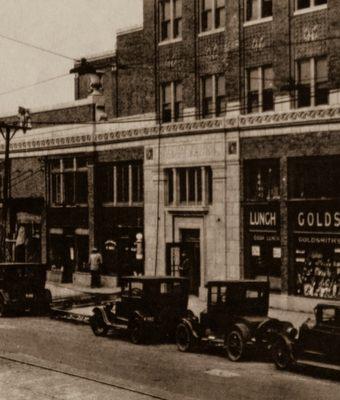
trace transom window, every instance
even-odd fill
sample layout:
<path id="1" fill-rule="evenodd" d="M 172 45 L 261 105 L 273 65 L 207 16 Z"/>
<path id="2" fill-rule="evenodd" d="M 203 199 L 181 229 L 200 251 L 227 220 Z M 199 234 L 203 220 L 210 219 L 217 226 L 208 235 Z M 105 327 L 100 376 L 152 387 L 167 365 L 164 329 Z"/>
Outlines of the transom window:
<path id="1" fill-rule="evenodd" d="M 182 0 L 161 0 L 160 3 L 160 40 L 163 41 L 179 38 L 182 36 Z"/>
<path id="2" fill-rule="evenodd" d="M 246 200 L 255 201 L 273 200 L 280 198 L 280 180 L 279 161 L 276 159 L 269 159 L 267 160 L 246 160 L 244 166 L 244 187 Z"/>
<path id="3" fill-rule="evenodd" d="M 274 109 L 273 82 L 273 70 L 271 66 L 263 66 L 259 67 L 248 69 L 247 74 L 247 111 L 248 113 L 269 111 Z"/>
<path id="4" fill-rule="evenodd" d="M 217 74 L 215 75 L 211 75 L 203 76 L 201 79 L 202 105 L 202 114 L 203 118 L 209 118 L 223 116 L 226 112 L 226 89 L 225 78 L 224 74 Z"/>
<path id="5" fill-rule="evenodd" d="M 212 171 L 210 167 L 193 167 L 189 168 L 177 168 L 165 170 L 167 182 L 167 203 L 170 205 L 206 205 L 212 203 Z"/>
<path id="6" fill-rule="evenodd" d="M 161 85 L 161 114 L 162 122 L 166 123 L 179 121 L 183 119 L 183 102 L 182 87 L 182 83 L 178 81 L 174 82 L 165 83 Z"/>
<path id="7" fill-rule="evenodd" d="M 307 107 L 328 104 L 329 91 L 328 86 L 328 66 L 326 57 L 319 57 L 317 58 L 304 59 L 297 61 L 297 79 L 298 83 L 297 88 L 297 107 Z"/>
<path id="8" fill-rule="evenodd" d="M 100 182 L 100 190 L 102 203 L 106 203 L 115 205 L 124 204 L 131 205 L 143 202 L 143 165 L 141 161 L 139 162 L 124 162 L 112 164 L 106 164 L 99 167 L 98 181 Z"/>
<path id="9" fill-rule="evenodd" d="M 296 0 L 296 9 L 302 9 L 319 6 L 325 4 L 327 4 L 327 0 Z"/>
<path id="10" fill-rule="evenodd" d="M 86 205 L 88 200 L 88 181 L 86 160 L 77 158 L 65 158 L 63 159 L 53 160 L 50 165 L 51 169 L 51 184 L 50 188 L 51 200 L 51 205 Z"/>
<path id="11" fill-rule="evenodd" d="M 272 16 L 272 0 L 247 0 L 246 5 L 246 20 L 249 21 L 256 20 Z"/>
<path id="12" fill-rule="evenodd" d="M 225 0 L 201 0 L 200 5 L 200 24 L 201 32 L 206 32 L 212 30 L 221 28 L 225 26 Z"/>

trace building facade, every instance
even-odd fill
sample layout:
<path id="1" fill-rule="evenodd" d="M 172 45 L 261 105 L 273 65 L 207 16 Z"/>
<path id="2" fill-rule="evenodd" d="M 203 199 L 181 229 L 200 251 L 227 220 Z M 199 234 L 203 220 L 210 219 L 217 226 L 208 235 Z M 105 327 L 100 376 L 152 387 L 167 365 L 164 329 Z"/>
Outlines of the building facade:
<path id="1" fill-rule="evenodd" d="M 283 308 L 310 309 L 312 303 L 322 298 L 338 301 L 340 294 L 340 195 L 337 186 L 340 151 L 340 58 L 339 19 L 340 3 L 336 0 L 290 0 L 286 2 L 262 0 L 233 1 L 217 0 L 144 0 L 143 26 L 118 33 L 115 53 L 88 58 L 89 63 L 95 67 L 102 87 L 98 92 L 89 94 L 89 75 L 75 77 L 76 102 L 63 113 L 70 125 L 38 127 L 24 138 L 17 136 L 12 143 L 12 180 L 16 164 L 29 158 L 43 165 L 41 175 L 41 192 L 23 196 L 20 184 L 14 215 L 27 218 L 27 201 L 20 202 L 20 198 L 34 197 L 35 216 L 41 217 L 41 255 L 51 265 L 67 267 L 68 281 L 74 270 L 85 270 L 89 248 L 95 244 L 106 254 L 105 268 L 108 274 L 122 274 L 136 271 L 151 274 L 176 274 L 189 276 L 191 293 L 204 296 L 204 285 L 208 280 L 244 278 L 269 279 L 272 290 L 271 302 Z M 93 105 L 85 120 L 77 120 L 73 108 L 88 102 Z"/>

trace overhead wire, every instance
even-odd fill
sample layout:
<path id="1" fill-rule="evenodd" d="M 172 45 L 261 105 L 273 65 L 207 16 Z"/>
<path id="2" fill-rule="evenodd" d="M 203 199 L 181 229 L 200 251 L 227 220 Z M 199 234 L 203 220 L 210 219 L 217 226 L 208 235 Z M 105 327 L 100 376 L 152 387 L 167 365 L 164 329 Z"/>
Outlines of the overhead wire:
<path id="1" fill-rule="evenodd" d="M 36 45 L 8 36 L 2 33 L 0 33 L 0 38 L 7 39 L 5 40 L 11 41 L 24 46 L 28 47 L 47 53 L 73 61 L 78 61 L 80 60 L 65 55 L 55 51 L 48 49 L 44 48 L 41 46 Z"/>

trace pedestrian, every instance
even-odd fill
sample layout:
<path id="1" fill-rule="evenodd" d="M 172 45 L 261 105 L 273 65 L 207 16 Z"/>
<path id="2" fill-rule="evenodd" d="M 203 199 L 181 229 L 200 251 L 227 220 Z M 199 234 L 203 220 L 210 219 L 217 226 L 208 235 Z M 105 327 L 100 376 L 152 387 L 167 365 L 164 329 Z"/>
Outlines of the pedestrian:
<path id="1" fill-rule="evenodd" d="M 89 265 L 91 273 L 91 288 L 100 287 L 100 268 L 103 262 L 102 256 L 98 249 L 94 246 L 89 257 Z"/>

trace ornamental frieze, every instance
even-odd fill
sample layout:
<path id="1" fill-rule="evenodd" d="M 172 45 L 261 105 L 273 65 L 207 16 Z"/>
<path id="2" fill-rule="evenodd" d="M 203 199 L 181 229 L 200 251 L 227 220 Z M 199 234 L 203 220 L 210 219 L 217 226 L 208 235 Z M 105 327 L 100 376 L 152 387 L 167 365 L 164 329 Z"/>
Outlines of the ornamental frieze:
<path id="1" fill-rule="evenodd" d="M 331 123 L 340 119 L 340 107 L 326 107 L 328 108 L 305 110 L 295 110 L 278 113 L 258 114 L 242 115 L 238 117 L 228 118 L 219 118 L 160 125 L 155 125 L 151 127 L 138 128 L 113 131 L 109 130 L 95 134 L 79 134 L 65 137 L 45 138 L 38 139 L 34 138 L 15 141 L 11 142 L 11 151 L 18 152 L 35 150 L 44 150 L 53 148 L 78 147 L 89 145 L 104 144 L 119 142 L 126 140 L 139 140 L 158 137 L 164 137 L 183 134 L 216 132 L 235 129 L 237 127 L 240 129 L 254 129 L 268 126 L 273 127 L 284 125 L 288 126 L 302 123 L 315 122 L 320 122 Z M 0 151 L 4 151 L 4 144 L 0 143 Z"/>

